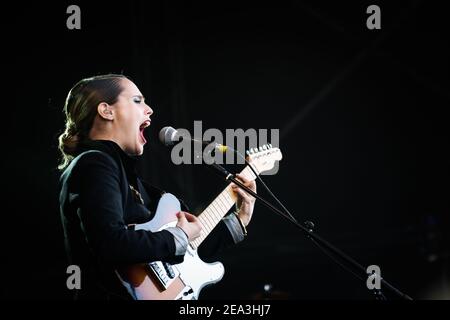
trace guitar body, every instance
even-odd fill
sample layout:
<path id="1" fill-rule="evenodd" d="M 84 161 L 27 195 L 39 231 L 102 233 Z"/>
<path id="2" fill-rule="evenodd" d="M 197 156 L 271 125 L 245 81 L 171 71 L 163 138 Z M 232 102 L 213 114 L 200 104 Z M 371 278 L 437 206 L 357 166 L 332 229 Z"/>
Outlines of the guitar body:
<path id="1" fill-rule="evenodd" d="M 199 257 L 196 249 L 189 245 L 182 263 L 173 265 L 159 261 L 150 263 L 133 265 L 121 270 L 116 271 L 120 280 L 134 299 L 139 300 L 187 300 L 198 299 L 201 289 L 207 285 L 215 283 L 221 280 L 224 274 L 224 268 L 221 262 L 211 263 L 205 263 Z M 158 204 L 157 210 L 153 219 L 147 223 L 136 225 L 134 230 L 146 230 L 154 232 L 162 230 L 166 228 L 176 226 L 177 221 L 176 214 L 181 210 L 179 200 L 170 193 L 166 193 L 161 198 Z"/>

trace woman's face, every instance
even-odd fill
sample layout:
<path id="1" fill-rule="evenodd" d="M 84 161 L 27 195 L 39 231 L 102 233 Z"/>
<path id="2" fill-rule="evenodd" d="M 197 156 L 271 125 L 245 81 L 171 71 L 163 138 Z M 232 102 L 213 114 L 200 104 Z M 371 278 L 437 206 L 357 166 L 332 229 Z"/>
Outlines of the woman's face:
<path id="1" fill-rule="evenodd" d="M 129 155 L 142 155 L 146 140 L 144 136 L 144 129 L 151 124 L 150 116 L 153 114 L 153 110 L 145 103 L 144 98 L 140 91 L 134 83 L 127 79 L 123 79 L 122 82 L 123 91 L 118 97 L 118 101 L 112 106 L 114 111 L 113 129 L 115 142 Z"/>

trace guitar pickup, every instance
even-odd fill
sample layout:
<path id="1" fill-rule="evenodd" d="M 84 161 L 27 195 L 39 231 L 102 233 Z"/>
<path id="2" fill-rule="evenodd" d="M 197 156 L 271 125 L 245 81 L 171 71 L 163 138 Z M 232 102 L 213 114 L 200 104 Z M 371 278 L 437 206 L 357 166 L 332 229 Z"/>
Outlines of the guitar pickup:
<path id="1" fill-rule="evenodd" d="M 157 261 L 158 262 L 153 262 L 149 263 L 149 266 L 153 272 L 162 287 L 166 289 L 169 287 L 174 280 L 179 274 L 178 270 L 169 264 L 165 262 Z"/>
<path id="2" fill-rule="evenodd" d="M 163 262 L 163 265 L 170 279 L 174 279 L 176 276 L 175 272 L 173 268 L 169 263 L 165 262 Z"/>

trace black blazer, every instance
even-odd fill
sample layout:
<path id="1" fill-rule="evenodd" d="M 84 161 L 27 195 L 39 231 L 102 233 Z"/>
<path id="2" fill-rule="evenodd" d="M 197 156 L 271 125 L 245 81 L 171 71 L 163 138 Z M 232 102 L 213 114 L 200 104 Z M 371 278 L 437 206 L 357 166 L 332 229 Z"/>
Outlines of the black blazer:
<path id="1" fill-rule="evenodd" d="M 66 250 L 68 254 L 69 263 L 80 266 L 82 288 L 74 295 L 78 298 L 98 299 L 130 298 L 115 274 L 116 269 L 126 265 L 156 261 L 166 261 L 170 263 L 181 263 L 185 256 L 175 256 L 175 237 L 168 231 L 151 232 L 142 230 L 136 231 L 127 226 L 143 223 L 152 219 L 158 202 L 163 191 L 144 182 L 137 176 L 134 168 L 136 159 L 125 154 L 117 144 L 111 141 L 90 141 L 80 145 L 78 155 L 64 171 L 60 179 L 60 211 L 64 230 Z M 199 248 L 199 255 L 205 258 L 214 254 L 224 247 L 234 243 L 232 236 L 225 224 L 221 222 Z M 130 184 L 142 195 L 142 201 L 131 188 Z"/>

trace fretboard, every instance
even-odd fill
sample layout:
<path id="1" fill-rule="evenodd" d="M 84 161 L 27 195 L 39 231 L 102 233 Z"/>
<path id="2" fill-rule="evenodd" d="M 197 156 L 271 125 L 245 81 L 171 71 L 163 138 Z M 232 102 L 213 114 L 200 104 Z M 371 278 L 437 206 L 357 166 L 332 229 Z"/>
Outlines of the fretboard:
<path id="1" fill-rule="evenodd" d="M 198 217 L 199 220 L 202 226 L 202 231 L 200 236 L 194 240 L 190 242 L 193 248 L 197 249 L 215 227 L 221 220 L 229 211 L 237 201 L 237 197 L 234 192 L 233 193 L 230 183 L 214 200 Z M 252 170 L 248 167 L 247 165 L 241 173 L 243 176 L 250 180 L 254 180 L 256 177 Z"/>

